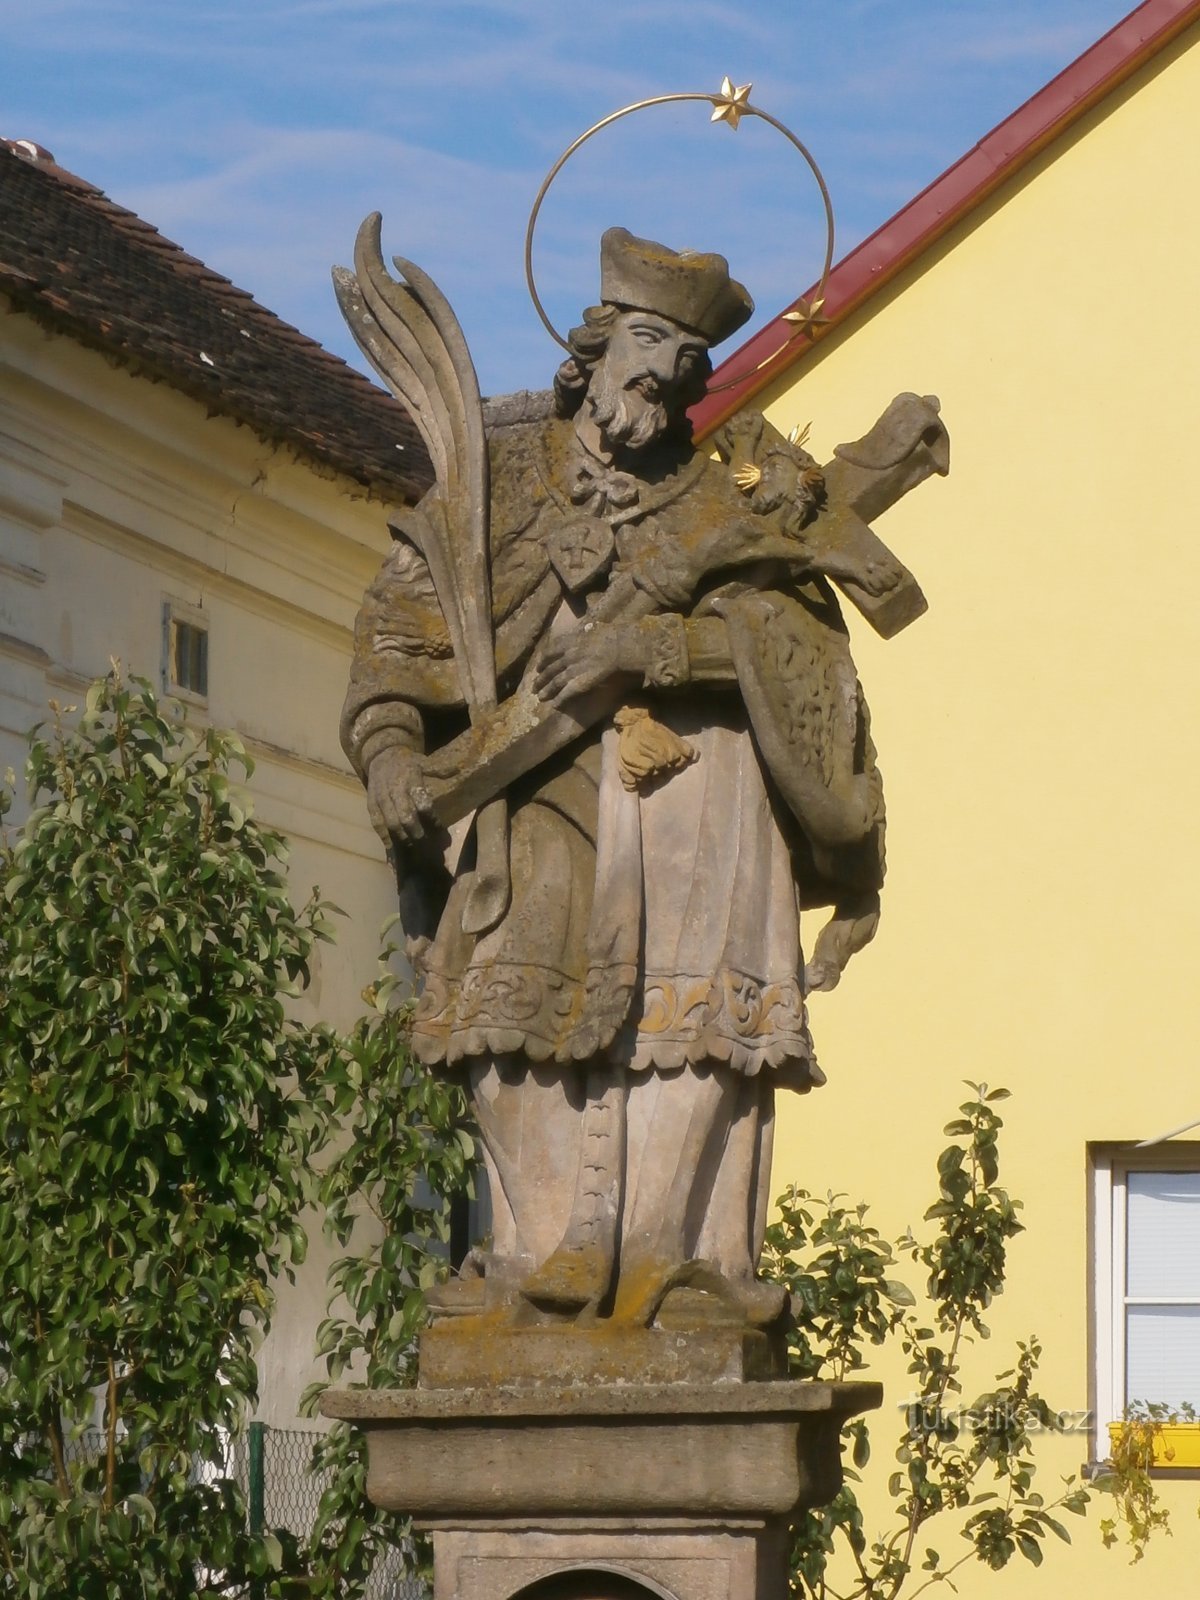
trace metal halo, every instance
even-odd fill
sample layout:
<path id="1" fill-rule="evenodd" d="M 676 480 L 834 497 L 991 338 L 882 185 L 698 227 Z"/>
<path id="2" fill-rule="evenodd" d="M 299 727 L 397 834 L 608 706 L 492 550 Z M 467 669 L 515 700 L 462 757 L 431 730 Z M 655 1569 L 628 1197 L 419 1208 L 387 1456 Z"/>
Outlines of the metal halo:
<path id="1" fill-rule="evenodd" d="M 533 241 L 540 210 L 553 182 L 571 156 L 596 133 L 631 114 L 657 105 L 701 101 L 715 107 L 711 122 L 727 121 L 735 131 L 742 116 L 754 116 L 770 124 L 790 142 L 807 163 L 820 191 L 826 219 L 826 249 L 820 278 L 810 304 L 803 303 L 804 312 L 789 314 L 797 328 L 777 350 L 756 365 L 755 371 L 773 361 L 792 341 L 806 333 L 811 335 L 817 323 L 834 255 L 834 215 L 828 187 L 815 158 L 797 135 L 778 119 L 747 100 L 751 84 L 735 89 L 727 76 L 718 95 L 696 91 L 665 94 L 637 101 L 618 109 L 592 125 L 566 148 L 545 176 L 531 208 L 525 236 L 524 257 L 527 288 L 537 315 L 552 338 L 565 350 L 571 348 L 552 323 L 537 292 L 532 262 Z M 749 374 L 741 374 L 709 389 L 709 394 L 735 386 Z"/>

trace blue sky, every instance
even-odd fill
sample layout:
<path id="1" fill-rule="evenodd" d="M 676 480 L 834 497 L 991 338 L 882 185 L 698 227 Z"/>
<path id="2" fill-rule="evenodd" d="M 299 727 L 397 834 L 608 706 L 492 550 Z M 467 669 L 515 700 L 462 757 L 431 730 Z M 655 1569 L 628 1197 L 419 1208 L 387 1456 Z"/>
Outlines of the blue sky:
<path id="1" fill-rule="evenodd" d="M 788 124 L 813 149 L 833 192 L 842 255 L 1129 11 L 1133 0 L 723 0 L 472 0 L 8 0 L 0 61 L 0 136 L 30 138 L 330 348 L 358 362 L 329 289 L 329 264 L 349 261 L 356 225 L 370 209 L 383 211 L 385 252 L 408 255 L 439 281 L 464 323 L 485 392 L 545 385 L 558 357 L 523 289 L 522 242 L 527 214 L 543 174 L 577 133 L 622 104 L 651 95 L 753 81 L 753 100 Z M 595 140 L 566 168 L 547 201 L 535 249 L 539 285 L 552 318 L 564 328 L 596 294 L 598 233 L 615 222 L 674 246 L 722 250 L 759 303 L 755 326 L 805 289 L 816 275 L 824 243 L 817 194 L 801 162 L 773 129 L 747 118 L 736 133 L 709 125 L 705 108 L 685 105 L 642 113 Z"/>

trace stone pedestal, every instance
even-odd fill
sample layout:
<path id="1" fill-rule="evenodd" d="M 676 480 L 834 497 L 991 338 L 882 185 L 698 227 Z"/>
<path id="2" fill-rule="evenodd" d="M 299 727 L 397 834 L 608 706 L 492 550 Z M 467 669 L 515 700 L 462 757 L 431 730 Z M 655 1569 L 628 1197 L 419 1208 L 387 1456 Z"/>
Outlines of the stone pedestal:
<path id="1" fill-rule="evenodd" d="M 881 1402 L 879 1385 L 736 1381 L 723 1383 L 611 1383 L 583 1386 L 330 1392 L 322 1402 L 326 1414 L 352 1421 L 367 1433 L 369 1454 L 367 1493 L 376 1504 L 410 1514 L 434 1535 L 437 1600 L 621 1600 L 650 1595 L 672 1600 L 784 1600 L 786 1520 L 799 1507 L 825 1503 L 841 1485 L 839 1431 L 844 1419 Z"/>
<path id="2" fill-rule="evenodd" d="M 553 1385 L 575 1391 L 635 1380 L 642 1385 L 691 1383 L 695 1385 L 778 1379 L 786 1377 L 786 1351 L 779 1333 L 744 1327 L 621 1327 L 615 1331 L 608 1322 L 585 1328 L 572 1325 L 512 1326 L 500 1318 L 490 1319 L 483 1338 L 474 1318 L 446 1319 L 424 1330 L 420 1343 L 419 1382 L 422 1389 L 480 1389 Z"/>
<path id="3" fill-rule="evenodd" d="M 581 1520 L 561 1527 L 457 1529 L 435 1534 L 435 1596 L 483 1600 L 647 1600 L 775 1600 L 787 1593 L 780 1577 L 786 1566 L 785 1529 L 749 1521 L 670 1523 L 640 1518 L 637 1525 L 598 1521 L 586 1526 Z"/>

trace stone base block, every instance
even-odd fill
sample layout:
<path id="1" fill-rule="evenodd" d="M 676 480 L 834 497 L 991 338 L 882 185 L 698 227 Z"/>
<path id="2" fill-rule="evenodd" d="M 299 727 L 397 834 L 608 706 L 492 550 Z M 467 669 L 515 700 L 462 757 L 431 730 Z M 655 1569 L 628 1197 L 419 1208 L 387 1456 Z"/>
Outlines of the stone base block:
<path id="1" fill-rule="evenodd" d="M 786 1525 L 757 1522 L 649 1526 L 643 1518 L 636 1526 L 573 1523 L 535 1529 L 489 1527 L 443 1530 L 434 1525 L 435 1573 L 434 1600 L 786 1600 Z"/>
<path id="2" fill-rule="evenodd" d="M 841 1485 L 839 1430 L 844 1419 L 881 1402 L 878 1384 L 785 1382 L 719 1384 L 621 1384 L 493 1390 L 331 1391 L 321 1400 L 325 1414 L 352 1420 L 368 1437 L 368 1495 L 375 1504 L 441 1523 L 520 1518 L 539 1526 L 561 1517 L 784 1518 L 798 1507 L 825 1503 Z"/>
<path id="3" fill-rule="evenodd" d="M 784 1378 L 787 1357 L 780 1335 L 741 1327 L 715 1327 L 706 1329 L 620 1328 L 615 1334 L 607 1323 L 586 1329 L 549 1325 L 513 1326 L 511 1321 L 467 1318 L 441 1321 L 423 1331 L 420 1350 L 420 1387 L 428 1389 L 473 1389 L 530 1384 L 567 1386 L 623 1383 L 633 1380 L 644 1384 L 753 1382 Z"/>

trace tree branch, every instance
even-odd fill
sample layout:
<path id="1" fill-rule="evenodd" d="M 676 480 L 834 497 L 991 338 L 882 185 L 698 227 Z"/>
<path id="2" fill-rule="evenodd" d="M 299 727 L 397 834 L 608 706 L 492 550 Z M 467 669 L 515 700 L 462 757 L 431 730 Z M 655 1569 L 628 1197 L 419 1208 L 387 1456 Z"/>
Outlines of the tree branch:
<path id="1" fill-rule="evenodd" d="M 902 1568 L 889 1590 L 888 1600 L 894 1600 L 907 1575 L 917 1534 L 927 1517 L 923 1512 L 922 1501 L 914 1489 L 903 1551 L 901 1556 Z M 940 1411 L 950 1379 L 954 1372 L 965 1319 L 965 1311 L 961 1308 L 956 1318 L 949 1353 L 940 1370 L 933 1396 L 933 1407 Z M 918 1448 L 919 1458 L 927 1465 L 930 1458 L 929 1445 L 930 1434 L 926 1433 Z"/>
<path id="2" fill-rule="evenodd" d="M 118 1412 L 118 1382 L 114 1357 L 110 1352 L 107 1359 L 106 1420 L 106 1457 L 104 1503 L 105 1509 L 112 1510 L 115 1500 L 116 1452 L 116 1436 Z M 107 1242 L 107 1255 L 111 1262 L 115 1257 L 115 1246 L 113 1237 L 110 1233 Z"/>
<path id="3" fill-rule="evenodd" d="M 914 1600 L 935 1583 L 948 1581 L 951 1575 L 968 1562 L 977 1558 L 978 1553 L 973 1549 L 963 1555 L 948 1568 L 937 1571 L 913 1590 L 908 1600 Z"/>
<path id="4" fill-rule="evenodd" d="M 46 1428 L 53 1460 L 56 1484 L 63 1496 L 70 1495 L 70 1481 L 65 1458 L 65 1445 L 62 1432 L 61 1417 L 51 1395 L 50 1399 L 51 1409 L 46 1420 Z M 35 1335 L 40 1343 L 45 1339 L 45 1333 L 40 1310 L 34 1310 Z"/>
<path id="5" fill-rule="evenodd" d="M 118 1412 L 117 1395 L 118 1383 L 114 1359 L 110 1354 L 107 1360 L 108 1379 L 106 1393 L 106 1457 L 104 1503 L 105 1510 L 112 1510 L 115 1500 L 116 1452 L 116 1436 Z"/>
<path id="6" fill-rule="evenodd" d="M 871 1596 L 875 1591 L 875 1579 L 868 1571 L 863 1561 L 861 1552 L 856 1545 L 848 1529 L 843 1524 L 842 1531 L 851 1550 L 861 1581 L 861 1588 L 860 1593 L 865 1596 Z M 842 1599 L 835 1596 L 835 1600 Z"/>

